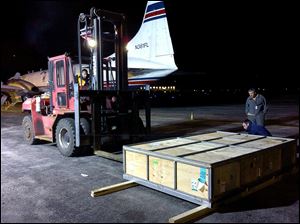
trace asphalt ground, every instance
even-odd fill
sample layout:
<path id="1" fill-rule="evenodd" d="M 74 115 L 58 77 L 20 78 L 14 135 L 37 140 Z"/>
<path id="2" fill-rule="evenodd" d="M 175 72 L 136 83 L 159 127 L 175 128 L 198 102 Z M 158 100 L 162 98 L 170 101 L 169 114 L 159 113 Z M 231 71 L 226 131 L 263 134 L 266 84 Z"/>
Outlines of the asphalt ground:
<path id="1" fill-rule="evenodd" d="M 92 155 L 68 158 L 61 155 L 54 144 L 46 143 L 30 146 L 23 141 L 21 124 L 23 115 L 19 113 L 13 113 L 1 112 L 1 223 L 13 223 L 17 222 L 28 223 L 70 222 L 79 223 L 126 222 L 159 223 L 166 222 L 172 217 L 198 206 L 194 204 L 143 186 L 138 186 L 101 197 L 93 198 L 90 195 L 91 190 L 126 181 L 122 178 L 123 172 L 122 163 Z M 277 183 L 247 197 L 227 206 L 195 222 L 204 223 L 299 223 L 299 173 L 289 176 Z M 243 132 L 241 128 L 241 122 L 244 118 L 244 104 L 223 105 L 177 108 L 152 108 L 152 132 L 150 138 L 155 139 L 221 130 Z M 269 103 L 270 108 L 267 118 L 266 126 L 274 136 L 299 138 L 299 103 L 298 99 L 280 100 Z"/>

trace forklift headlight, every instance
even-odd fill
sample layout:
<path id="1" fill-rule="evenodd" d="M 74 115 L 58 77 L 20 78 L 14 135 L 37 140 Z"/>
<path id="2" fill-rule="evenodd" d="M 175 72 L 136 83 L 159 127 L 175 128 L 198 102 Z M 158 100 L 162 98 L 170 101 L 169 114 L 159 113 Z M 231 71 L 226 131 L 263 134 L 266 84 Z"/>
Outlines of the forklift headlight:
<path id="1" fill-rule="evenodd" d="M 87 41 L 89 47 L 91 48 L 95 48 L 97 44 L 95 40 L 91 38 L 88 38 Z"/>

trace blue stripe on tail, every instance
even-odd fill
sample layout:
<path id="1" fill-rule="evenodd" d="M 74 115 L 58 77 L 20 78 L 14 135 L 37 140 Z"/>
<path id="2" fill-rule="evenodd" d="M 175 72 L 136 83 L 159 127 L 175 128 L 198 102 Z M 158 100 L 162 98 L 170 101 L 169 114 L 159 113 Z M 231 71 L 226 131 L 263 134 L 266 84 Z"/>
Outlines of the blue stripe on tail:
<path id="1" fill-rule="evenodd" d="M 161 0 L 161 2 L 158 2 L 148 6 L 147 10 L 146 11 L 147 14 L 148 12 L 164 8 L 164 4 Z"/>

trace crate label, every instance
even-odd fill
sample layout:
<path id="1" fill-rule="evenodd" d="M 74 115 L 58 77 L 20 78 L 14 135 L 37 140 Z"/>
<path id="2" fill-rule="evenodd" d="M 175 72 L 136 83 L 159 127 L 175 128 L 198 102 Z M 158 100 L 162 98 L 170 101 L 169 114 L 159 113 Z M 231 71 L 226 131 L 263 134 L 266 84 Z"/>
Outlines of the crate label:
<path id="1" fill-rule="evenodd" d="M 191 182 L 191 186 L 193 191 L 199 191 L 203 192 L 205 189 L 205 184 L 200 182 L 199 179 L 199 178 L 197 179 L 192 179 Z"/>
<path id="2" fill-rule="evenodd" d="M 193 191 L 197 191 L 198 187 L 198 181 L 199 183 L 198 179 L 191 179 L 191 186 Z"/>
<path id="3" fill-rule="evenodd" d="M 191 187 L 193 191 L 199 191 L 203 192 L 205 189 L 207 173 L 207 169 L 205 168 L 200 168 L 200 173 L 199 178 L 195 179 L 191 179 Z"/>
<path id="4" fill-rule="evenodd" d="M 200 176 L 198 180 L 200 181 L 198 182 L 205 184 L 206 180 L 206 169 L 204 168 L 200 168 Z"/>
<path id="5" fill-rule="evenodd" d="M 156 166 L 158 165 L 158 160 L 153 160 L 153 165 Z"/>

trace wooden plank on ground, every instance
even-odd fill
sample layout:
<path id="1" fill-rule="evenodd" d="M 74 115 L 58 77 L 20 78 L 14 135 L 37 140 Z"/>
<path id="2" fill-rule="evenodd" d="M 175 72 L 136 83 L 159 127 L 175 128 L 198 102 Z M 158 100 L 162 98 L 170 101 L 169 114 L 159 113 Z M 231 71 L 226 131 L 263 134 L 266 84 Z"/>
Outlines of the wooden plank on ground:
<path id="1" fill-rule="evenodd" d="M 124 182 L 109 186 L 97 189 L 91 191 L 91 196 L 94 197 L 100 196 L 108 194 L 122 190 L 139 185 L 133 181 L 127 181 L 125 182 Z"/>
<path id="2" fill-rule="evenodd" d="M 212 208 L 209 208 L 206 206 L 204 204 L 193 209 L 180 214 L 169 219 L 169 223 L 183 223 L 190 222 L 194 220 L 199 219 L 205 216 L 206 216 L 211 213 L 216 209 Z"/>
<path id="3" fill-rule="evenodd" d="M 122 153 L 118 154 L 113 153 L 104 151 L 102 150 L 98 150 L 94 151 L 94 153 L 95 155 L 109 159 L 111 159 L 115 161 L 123 162 L 123 157 Z"/>

